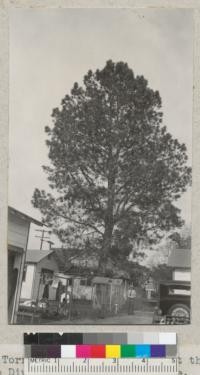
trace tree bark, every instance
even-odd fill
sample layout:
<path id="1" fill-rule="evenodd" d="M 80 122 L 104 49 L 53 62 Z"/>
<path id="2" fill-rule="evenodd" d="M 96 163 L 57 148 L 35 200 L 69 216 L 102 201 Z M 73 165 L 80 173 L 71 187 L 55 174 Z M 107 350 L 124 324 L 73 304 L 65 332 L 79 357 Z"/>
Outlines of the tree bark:
<path id="1" fill-rule="evenodd" d="M 103 237 L 103 241 L 100 259 L 99 268 L 101 272 L 101 273 L 105 273 L 108 259 L 112 244 L 112 240 L 114 224 L 114 213 L 115 191 L 115 172 L 113 160 L 112 150 L 110 147 L 110 155 L 108 171 L 108 192 L 107 207 L 105 215 L 105 229 Z"/>

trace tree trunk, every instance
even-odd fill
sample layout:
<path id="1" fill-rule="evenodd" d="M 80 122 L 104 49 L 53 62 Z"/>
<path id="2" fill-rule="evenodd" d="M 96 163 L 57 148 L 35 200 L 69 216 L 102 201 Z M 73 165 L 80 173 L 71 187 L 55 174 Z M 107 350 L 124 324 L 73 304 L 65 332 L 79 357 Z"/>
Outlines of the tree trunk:
<path id="1" fill-rule="evenodd" d="M 103 274 L 105 274 L 107 264 L 110 251 L 112 244 L 113 225 L 112 221 L 111 223 L 107 223 L 104 234 L 103 242 L 100 259 L 99 264 L 99 271 Z"/>
<path id="2" fill-rule="evenodd" d="M 113 163 L 112 150 L 110 150 L 109 170 L 108 177 L 108 192 L 107 207 L 105 217 L 105 232 L 104 232 L 102 248 L 101 253 L 99 267 L 100 271 L 104 274 L 106 270 L 106 267 L 108 259 L 112 244 L 112 240 L 114 224 L 114 212 L 115 190 L 115 172 Z"/>

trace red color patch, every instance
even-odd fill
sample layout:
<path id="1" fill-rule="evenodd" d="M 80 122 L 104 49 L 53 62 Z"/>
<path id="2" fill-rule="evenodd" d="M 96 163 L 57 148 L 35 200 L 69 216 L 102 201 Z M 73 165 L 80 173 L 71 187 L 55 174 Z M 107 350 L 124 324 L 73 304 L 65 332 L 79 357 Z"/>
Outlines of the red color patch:
<path id="1" fill-rule="evenodd" d="M 105 345 L 92 345 L 91 348 L 91 358 L 105 358 Z"/>

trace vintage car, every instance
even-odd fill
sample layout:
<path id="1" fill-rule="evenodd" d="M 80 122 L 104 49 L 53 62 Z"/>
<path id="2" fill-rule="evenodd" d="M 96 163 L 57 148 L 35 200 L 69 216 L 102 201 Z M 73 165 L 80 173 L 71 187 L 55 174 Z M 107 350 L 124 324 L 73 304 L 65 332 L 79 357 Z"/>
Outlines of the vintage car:
<path id="1" fill-rule="evenodd" d="M 191 286 L 190 282 L 180 281 L 168 281 L 166 282 L 160 282 L 159 289 L 159 296 L 158 305 L 156 308 L 154 316 L 154 323 L 173 324 L 182 324 L 189 323 L 190 321 Z"/>

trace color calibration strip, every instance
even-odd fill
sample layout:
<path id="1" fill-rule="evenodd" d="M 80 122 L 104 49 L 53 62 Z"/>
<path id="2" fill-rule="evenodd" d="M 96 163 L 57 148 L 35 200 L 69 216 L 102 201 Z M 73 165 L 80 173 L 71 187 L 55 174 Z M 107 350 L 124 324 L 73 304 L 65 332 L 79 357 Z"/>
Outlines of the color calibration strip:
<path id="1" fill-rule="evenodd" d="M 176 346 L 172 345 L 134 345 L 125 344 L 121 345 L 25 345 L 25 357 L 28 358 L 93 358 L 164 358 L 175 357 L 177 353 Z"/>
<path id="2" fill-rule="evenodd" d="M 51 344 L 58 345 L 85 345 L 89 344 L 95 345 L 102 344 L 107 345 L 115 344 L 122 345 L 120 344 L 143 345 L 145 344 L 150 345 L 177 345 L 177 337 L 176 333 L 172 332 L 135 332 L 125 333 L 123 332 L 119 333 L 61 333 L 24 333 L 24 345 L 47 345 Z"/>
<path id="3" fill-rule="evenodd" d="M 50 333 L 24 334 L 25 354 L 25 358 L 164 358 L 175 357 L 177 354 L 177 346 L 176 333 L 171 332 L 135 333 L 129 333 L 67 333 L 60 334 L 58 333 Z"/>

